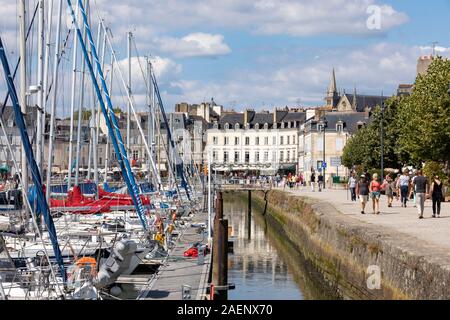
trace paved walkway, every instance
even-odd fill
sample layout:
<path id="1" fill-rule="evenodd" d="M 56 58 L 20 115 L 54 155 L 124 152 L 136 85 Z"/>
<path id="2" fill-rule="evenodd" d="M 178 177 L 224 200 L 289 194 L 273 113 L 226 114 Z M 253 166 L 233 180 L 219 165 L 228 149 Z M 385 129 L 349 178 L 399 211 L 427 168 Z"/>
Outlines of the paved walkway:
<path id="1" fill-rule="evenodd" d="M 372 214 L 372 203 L 370 202 L 366 208 L 366 215 L 361 214 L 360 202 L 352 203 L 349 192 L 342 190 L 326 190 L 322 192 L 311 192 L 310 188 L 305 187 L 302 189 L 289 191 L 286 187 L 286 191 L 298 195 L 329 202 L 339 211 L 343 214 L 367 223 L 373 225 L 377 225 L 390 228 L 396 231 L 415 237 L 419 241 L 426 242 L 438 248 L 446 249 L 450 253 L 450 203 L 442 203 L 441 219 L 432 219 L 432 202 L 428 200 L 425 205 L 425 219 L 419 221 L 417 207 L 415 209 L 412 201 L 409 202 L 407 208 L 402 208 L 400 201 L 394 201 L 394 208 L 388 208 L 387 203 L 387 198 L 383 196 L 381 199 L 380 206 L 381 215 L 376 216 Z"/>
<path id="2" fill-rule="evenodd" d="M 185 258 L 183 253 L 195 243 L 201 243 L 206 244 L 206 239 L 203 233 L 199 233 L 197 227 L 192 227 L 192 224 L 203 223 L 207 220 L 207 214 L 202 212 L 194 217 L 192 221 L 177 242 L 164 266 L 159 269 L 157 277 L 148 284 L 141 294 L 140 300 L 182 300 L 182 286 L 187 285 L 191 287 L 191 296 L 189 300 L 201 300 L 205 299 L 201 295 L 205 293 L 208 285 L 207 281 L 211 264 L 211 256 L 209 253 L 204 260 L 204 264 L 199 265 L 197 258 Z"/>

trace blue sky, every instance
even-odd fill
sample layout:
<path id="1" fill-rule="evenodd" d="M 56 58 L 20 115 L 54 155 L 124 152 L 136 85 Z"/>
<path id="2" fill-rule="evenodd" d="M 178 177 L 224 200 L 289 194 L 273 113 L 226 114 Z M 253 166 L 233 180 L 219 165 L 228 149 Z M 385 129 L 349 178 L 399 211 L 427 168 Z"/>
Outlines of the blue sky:
<path id="1" fill-rule="evenodd" d="M 362 94 L 394 94 L 399 83 L 414 83 L 417 58 L 422 55 L 431 53 L 431 42 L 438 41 L 438 53 L 450 57 L 450 0 L 417 1 L 403 0 L 317 0 L 313 2 L 304 0 L 132 0 L 91 0 L 94 22 L 100 15 L 113 30 L 116 50 L 121 60 L 120 66 L 126 71 L 126 32 L 132 29 L 141 56 L 151 54 L 161 87 L 167 110 L 172 110 L 176 102 L 198 103 L 213 98 L 225 107 L 267 109 L 279 106 L 322 106 L 333 66 L 336 70 L 338 86 L 341 91 L 356 88 Z M 0 23 L 0 32 L 10 48 L 15 46 L 17 36 L 16 5 L 7 0 L 0 0 L 0 10 L 4 18 Z M 142 109 L 145 102 L 145 89 L 139 69 L 139 60 L 136 56 L 133 61 L 133 91 L 138 104 Z M 367 28 L 367 21 L 375 11 L 366 12 L 372 6 L 379 11 L 380 24 L 374 31 Z M 116 105 L 123 105 L 125 100 L 117 91 L 114 97 Z M 65 76 L 63 86 L 70 84 Z M 71 46 L 66 53 L 71 58 Z M 66 99 L 61 92 L 60 101 Z M 117 80 L 116 89 L 121 84 Z"/>

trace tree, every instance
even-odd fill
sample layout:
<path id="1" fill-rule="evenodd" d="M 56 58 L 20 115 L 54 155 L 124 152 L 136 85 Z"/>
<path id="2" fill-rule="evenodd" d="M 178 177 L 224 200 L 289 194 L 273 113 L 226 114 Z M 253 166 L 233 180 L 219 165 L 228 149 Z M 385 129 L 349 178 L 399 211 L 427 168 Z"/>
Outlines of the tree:
<path id="1" fill-rule="evenodd" d="M 448 164 L 450 157 L 450 97 L 448 94 L 448 88 L 450 81 L 450 61 L 439 57 L 432 62 L 427 74 L 419 76 L 416 81 L 415 88 L 412 95 L 401 102 L 399 106 L 399 115 L 398 119 L 400 128 L 399 145 L 401 151 L 409 154 L 416 164 L 429 161 L 434 161 Z"/>
<path id="2" fill-rule="evenodd" d="M 370 124 L 366 127 L 358 131 L 348 142 L 344 150 L 343 159 L 343 163 L 346 167 L 361 166 L 367 169 L 381 168 L 381 123 L 383 120 L 384 154 L 384 160 L 385 168 L 397 168 L 401 160 L 408 159 L 408 155 L 399 152 L 397 144 L 400 129 L 397 124 L 397 110 L 400 100 L 396 97 L 388 99 L 385 103 L 384 115 L 382 112 L 382 108 L 379 106 L 375 108 L 372 115 Z"/>
<path id="3" fill-rule="evenodd" d="M 82 121 L 88 121 L 90 120 L 92 115 L 92 110 L 82 109 Z M 77 111 L 75 111 L 74 114 L 74 120 L 76 121 L 78 120 L 78 116 L 79 112 Z"/>

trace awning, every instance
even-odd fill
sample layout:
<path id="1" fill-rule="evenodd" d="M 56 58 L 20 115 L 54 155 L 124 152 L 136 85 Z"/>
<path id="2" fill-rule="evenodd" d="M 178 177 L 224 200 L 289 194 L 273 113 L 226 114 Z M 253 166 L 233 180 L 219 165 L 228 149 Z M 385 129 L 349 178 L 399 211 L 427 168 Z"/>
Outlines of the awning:
<path id="1" fill-rule="evenodd" d="M 280 165 L 279 170 L 295 170 L 297 169 L 297 165 L 295 164 L 282 164 L 284 165 Z"/>

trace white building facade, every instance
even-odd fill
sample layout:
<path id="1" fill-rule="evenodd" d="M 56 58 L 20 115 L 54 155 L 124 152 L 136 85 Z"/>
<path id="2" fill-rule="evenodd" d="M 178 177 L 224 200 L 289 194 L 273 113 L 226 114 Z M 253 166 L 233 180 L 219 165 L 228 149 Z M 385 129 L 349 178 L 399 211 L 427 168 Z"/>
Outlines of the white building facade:
<path id="1" fill-rule="evenodd" d="M 298 165 L 299 129 L 305 117 L 305 113 L 284 111 L 276 111 L 272 113 L 256 113 L 252 110 L 239 113 L 225 115 L 207 131 L 207 142 L 205 159 L 210 159 L 214 170 L 220 172 L 232 172 L 257 171 L 263 174 L 274 174 L 283 170 L 295 173 Z"/>

